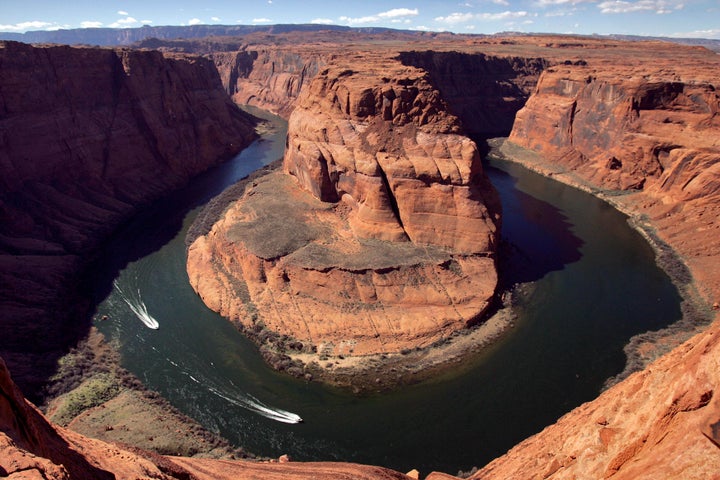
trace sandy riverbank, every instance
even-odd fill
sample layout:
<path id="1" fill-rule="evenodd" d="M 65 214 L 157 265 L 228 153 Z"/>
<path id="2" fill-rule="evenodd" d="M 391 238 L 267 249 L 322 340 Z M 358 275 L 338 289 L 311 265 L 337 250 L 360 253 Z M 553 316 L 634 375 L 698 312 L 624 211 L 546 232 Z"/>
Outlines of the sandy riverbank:
<path id="1" fill-rule="evenodd" d="M 502 307 L 480 324 L 456 332 L 448 338 L 429 347 L 403 351 L 402 353 L 363 356 L 343 356 L 323 357 L 316 354 L 298 353 L 289 353 L 290 359 L 305 365 L 305 369 L 313 378 L 329 384 L 350 389 L 357 394 L 389 390 L 447 374 L 460 375 L 468 365 L 468 360 L 481 353 L 489 346 L 494 344 L 510 329 L 514 326 L 514 317 L 511 307 Z"/>

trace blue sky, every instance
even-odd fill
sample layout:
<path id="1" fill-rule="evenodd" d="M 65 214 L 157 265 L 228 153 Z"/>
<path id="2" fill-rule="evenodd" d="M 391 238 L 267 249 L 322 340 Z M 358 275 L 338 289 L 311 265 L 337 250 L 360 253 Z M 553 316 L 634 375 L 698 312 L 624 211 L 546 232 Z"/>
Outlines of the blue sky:
<path id="1" fill-rule="evenodd" d="M 309 0 L 174 0 L 170 1 L 136 0 L 73 0 L 69 2 L 54 0 L 0 0 L 0 31 L 14 32 L 89 27 L 138 27 L 144 24 L 156 26 L 168 25 L 218 24 L 328 23 L 358 27 L 371 26 L 463 33 L 491 33 L 511 31 L 591 34 L 618 34 L 710 38 L 720 38 L 720 0 L 456 0 L 446 1 L 424 0 L 335 0 L 331 1 Z"/>

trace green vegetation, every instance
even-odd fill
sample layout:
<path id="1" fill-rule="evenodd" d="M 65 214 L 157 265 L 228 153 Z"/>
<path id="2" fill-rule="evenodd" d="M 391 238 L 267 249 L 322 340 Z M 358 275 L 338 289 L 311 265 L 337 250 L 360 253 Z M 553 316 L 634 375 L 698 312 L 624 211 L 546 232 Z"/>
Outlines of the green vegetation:
<path id="1" fill-rule="evenodd" d="M 100 373 L 83 382 L 76 388 L 62 397 L 57 410 L 53 415 L 51 419 L 55 423 L 66 426 L 76 417 L 85 410 L 102 404 L 115 397 L 120 391 L 120 384 L 117 378 L 113 374 L 107 373 Z"/>

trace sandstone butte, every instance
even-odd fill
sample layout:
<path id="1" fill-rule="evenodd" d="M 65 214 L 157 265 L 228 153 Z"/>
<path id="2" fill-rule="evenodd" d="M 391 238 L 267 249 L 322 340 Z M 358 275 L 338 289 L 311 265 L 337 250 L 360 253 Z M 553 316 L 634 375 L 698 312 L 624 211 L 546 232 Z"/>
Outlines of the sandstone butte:
<path id="1" fill-rule="evenodd" d="M 346 62 L 338 59 L 318 73 L 299 96 L 289 120 L 283 171 L 256 179 L 207 235 L 199 237 L 188 249 L 188 270 L 191 284 L 210 307 L 251 330 L 263 328 L 303 343 L 303 350 L 317 352 L 315 357 L 396 354 L 403 350 L 426 347 L 475 322 L 487 310 L 497 284 L 494 255 L 497 243 L 499 207 L 495 192 L 484 176 L 476 144 L 463 134 L 457 117 L 450 114 L 437 89 L 427 81 L 425 70 L 404 65 L 386 54 L 363 55 L 360 70 L 356 59 Z"/>
<path id="2" fill-rule="evenodd" d="M 479 105 L 499 104 L 497 123 L 507 122 L 523 105 L 506 146 L 527 166 L 608 198 L 645 225 L 650 237 L 666 243 L 682 257 L 702 298 L 711 305 L 720 299 L 718 200 L 718 56 L 705 50 L 653 42 L 627 43 L 603 39 L 541 36 L 500 39 L 479 37 L 435 38 L 401 46 L 397 58 L 429 72 L 427 80 L 468 132 L 491 132 L 482 125 L 484 115 L 459 114 Z M 696 326 L 696 335 L 571 413 L 478 471 L 473 478 L 720 478 L 720 451 L 717 446 L 720 401 L 713 391 L 720 379 L 719 319 L 715 311 L 713 324 Z M 347 464 L 264 464 L 160 457 L 93 440 L 51 425 L 20 395 L 3 366 L 0 370 L 1 467 L 9 474 L 54 478 L 104 478 L 100 468 L 121 478 L 259 478 L 409 478 L 396 472 Z M 236 77 L 236 85 L 252 81 L 268 102 L 273 93 L 291 106 L 296 98 L 281 94 L 300 74 L 290 71 L 283 82 L 274 82 L 281 71 L 251 80 L 249 71 Z M 536 75 L 499 74 L 487 65 L 499 65 L 498 58 L 518 66 L 520 58 L 543 59 Z M 476 78 L 491 79 L 471 97 L 460 94 Z M 386 43 L 363 46 L 359 59 L 376 50 L 391 48 Z M 315 53 L 325 55 L 333 49 L 326 45 L 315 45 Z M 430 473 L 430 480 L 455 478 L 446 474 Z M 498 101 L 498 92 L 513 91 L 506 101 Z M 520 86 L 528 87 L 532 95 L 526 103 Z M 273 49 L 253 47 L 271 59 Z M 299 95 L 314 82 L 305 77 Z M 220 67 L 227 91 L 232 88 Z M 303 197 L 307 203 L 318 203 L 320 199 Z M 293 49 L 277 47 L 282 56 Z M 597 140 L 610 149 L 595 148 Z M 327 75 L 337 71 L 329 65 Z"/>

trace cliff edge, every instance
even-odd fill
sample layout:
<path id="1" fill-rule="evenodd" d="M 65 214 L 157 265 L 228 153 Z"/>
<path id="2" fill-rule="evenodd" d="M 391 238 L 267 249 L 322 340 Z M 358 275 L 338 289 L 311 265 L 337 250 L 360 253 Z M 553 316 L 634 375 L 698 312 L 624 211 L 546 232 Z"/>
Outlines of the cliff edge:
<path id="1" fill-rule="evenodd" d="M 126 479 L 151 478 L 163 480 L 179 479 L 204 480 L 255 478 L 271 479 L 307 479 L 328 480 L 342 478 L 364 480 L 408 480 L 406 475 L 383 468 L 345 463 L 278 463 L 162 456 L 130 446 L 113 444 L 89 438 L 52 424 L 31 404 L 24 397 L 11 378 L 4 361 L 0 357 L 0 476 L 12 478 L 41 478 L 47 480 L 92 479 Z"/>

